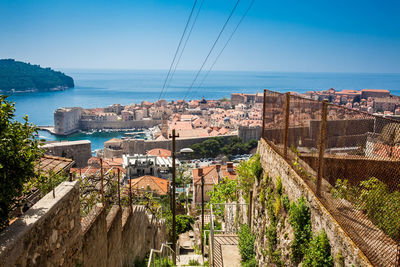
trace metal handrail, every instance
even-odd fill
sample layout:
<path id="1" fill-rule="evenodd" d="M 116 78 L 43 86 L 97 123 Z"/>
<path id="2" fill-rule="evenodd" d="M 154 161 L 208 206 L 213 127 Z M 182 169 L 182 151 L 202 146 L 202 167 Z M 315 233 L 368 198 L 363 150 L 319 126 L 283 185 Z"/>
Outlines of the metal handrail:
<path id="1" fill-rule="evenodd" d="M 155 267 L 156 265 L 156 261 L 155 263 L 156 257 L 157 253 L 158 254 L 159 260 L 159 266 L 161 267 L 164 259 L 167 262 L 170 257 L 171 256 L 175 254 L 175 253 L 171 247 L 165 243 L 162 243 L 160 250 L 152 249 L 151 249 L 148 262 L 147 267 Z M 176 254 L 178 261 L 180 260 L 179 255 L 179 253 Z"/>
<path id="2" fill-rule="evenodd" d="M 210 243 L 209 241 L 210 247 L 210 257 L 209 255 L 210 261 L 210 265 L 213 266 L 214 266 L 214 227 L 213 204 L 211 204 L 210 207 L 211 212 L 210 213 L 210 223 L 211 221 L 210 230 Z"/>

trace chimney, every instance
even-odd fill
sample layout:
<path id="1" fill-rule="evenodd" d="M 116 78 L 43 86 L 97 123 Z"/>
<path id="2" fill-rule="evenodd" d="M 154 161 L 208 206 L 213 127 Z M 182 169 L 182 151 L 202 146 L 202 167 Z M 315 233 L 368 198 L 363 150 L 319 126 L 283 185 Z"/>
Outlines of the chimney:
<path id="1" fill-rule="evenodd" d="M 202 168 L 198 168 L 198 175 L 199 177 L 203 176 L 203 169 Z"/>
<path id="2" fill-rule="evenodd" d="M 221 166 L 222 165 L 218 164 L 216 166 L 216 171 L 219 172 L 220 172 L 221 168 Z"/>
<path id="3" fill-rule="evenodd" d="M 233 172 L 234 171 L 233 166 L 233 162 L 227 162 L 227 171 L 229 172 Z"/>

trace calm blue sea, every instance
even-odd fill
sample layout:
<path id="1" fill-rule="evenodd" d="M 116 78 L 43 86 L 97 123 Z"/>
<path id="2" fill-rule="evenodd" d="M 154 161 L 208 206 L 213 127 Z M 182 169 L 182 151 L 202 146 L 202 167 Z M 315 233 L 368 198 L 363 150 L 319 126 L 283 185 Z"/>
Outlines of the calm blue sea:
<path id="1" fill-rule="evenodd" d="M 132 71 L 121 70 L 85 70 L 65 69 L 65 73 L 73 77 L 76 87 L 65 91 L 54 92 L 18 93 L 11 95 L 9 99 L 16 102 L 17 119 L 21 119 L 23 115 L 27 114 L 30 121 L 38 125 L 53 125 L 53 111 L 59 107 L 67 107 L 80 106 L 85 108 L 106 106 L 116 103 L 124 104 L 139 103 L 144 100 L 152 102 L 157 100 L 160 94 L 166 71 L 149 70 L 143 71 L 136 70 Z M 207 99 L 216 99 L 224 97 L 230 97 L 231 92 L 253 93 L 268 89 L 282 92 L 289 91 L 305 92 L 311 90 L 324 90 L 332 87 L 339 90 L 344 89 L 361 89 L 366 88 L 391 90 L 392 94 L 400 95 L 400 74 L 375 74 L 353 73 L 311 73 L 267 72 L 242 72 L 214 71 L 209 77 L 202 88 L 193 87 L 187 99 L 197 99 L 203 96 Z M 172 100 L 182 99 L 196 73 L 192 71 L 177 71 L 172 82 L 166 91 L 163 99 Z M 103 148 L 103 142 L 113 137 L 119 137 L 123 133 L 100 133 L 89 135 L 80 133 L 66 138 L 70 140 L 88 139 L 92 141 L 92 149 Z M 40 132 L 41 136 L 48 140 L 56 140 L 56 137 L 44 132 Z"/>

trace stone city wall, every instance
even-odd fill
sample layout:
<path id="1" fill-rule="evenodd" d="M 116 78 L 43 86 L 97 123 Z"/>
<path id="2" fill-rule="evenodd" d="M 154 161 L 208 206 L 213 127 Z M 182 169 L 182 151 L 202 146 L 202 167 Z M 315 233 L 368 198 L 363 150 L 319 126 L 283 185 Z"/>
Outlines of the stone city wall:
<path id="1" fill-rule="evenodd" d="M 82 120 L 81 119 L 79 129 L 85 131 L 95 130 L 110 129 L 125 129 L 146 128 L 150 128 L 155 126 L 161 124 L 161 120 L 154 120 L 150 119 L 152 120 L 146 120 L 118 121 L 98 121 Z"/>
<path id="2" fill-rule="evenodd" d="M 313 192 L 304 181 L 279 154 L 274 151 L 264 140 L 260 140 L 258 148 L 264 172 L 264 176 L 270 177 L 275 186 L 277 177 L 280 177 L 284 193 L 287 194 L 290 201 L 296 200 L 303 196 L 307 202 L 311 210 L 311 225 L 313 233 L 317 233 L 325 229 L 331 248 L 331 253 L 334 260 L 339 253 L 343 259 L 344 266 L 372 266 L 369 261 L 317 198 Z M 259 266 L 267 266 L 271 260 L 268 256 L 268 242 L 266 234 L 270 220 L 265 207 L 264 201 L 260 201 L 260 192 L 264 190 L 262 182 L 256 181 L 253 191 L 253 200 L 254 206 L 252 212 L 252 230 L 256 235 L 256 258 Z M 297 266 L 290 261 L 290 248 L 293 237 L 293 230 L 289 222 L 287 213 L 284 210 L 279 216 L 277 228 L 277 248 L 280 252 L 284 266 Z"/>
<path id="3" fill-rule="evenodd" d="M 261 138 L 262 134 L 262 127 L 260 126 L 253 127 L 247 126 L 239 126 L 238 131 L 238 136 L 244 141 L 242 142 L 247 142 L 254 139 L 254 140 L 258 140 Z"/>
<path id="4" fill-rule="evenodd" d="M 100 204 L 96 204 L 88 215 L 82 219 L 80 215 L 79 186 L 78 181 L 64 182 L 55 189 L 55 198 L 53 198 L 52 192 L 48 194 L 37 203 L 16 221 L 0 233 L 0 266 L 134 266 L 134 260 L 143 260 L 151 248 L 160 248 L 162 242 L 166 241 L 166 232 L 164 222 L 158 220 L 154 217 L 147 214 L 146 209 L 141 206 L 132 206 L 133 213 L 128 207 L 123 210 L 118 206 L 113 206 L 107 214 L 106 209 Z"/>

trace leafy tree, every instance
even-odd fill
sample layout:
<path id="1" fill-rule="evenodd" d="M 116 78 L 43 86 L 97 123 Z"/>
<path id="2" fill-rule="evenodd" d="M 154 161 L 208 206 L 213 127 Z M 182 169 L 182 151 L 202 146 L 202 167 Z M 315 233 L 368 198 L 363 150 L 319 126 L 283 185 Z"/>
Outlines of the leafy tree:
<path id="1" fill-rule="evenodd" d="M 236 201 L 237 199 L 236 193 L 238 188 L 237 185 L 237 181 L 235 180 L 230 180 L 229 178 L 225 177 L 221 182 L 213 186 L 213 190 L 208 192 L 207 193 L 207 194 L 210 198 L 210 203 L 209 201 L 208 206 L 212 203 L 223 203 L 231 201 Z M 224 209 L 224 205 L 218 205 L 216 206 L 215 207 L 215 214 L 221 216 L 223 215 Z"/>
<path id="2" fill-rule="evenodd" d="M 260 162 L 260 158 L 259 154 L 256 154 L 247 161 L 241 161 L 237 167 L 236 169 L 237 175 L 238 173 L 239 186 L 245 194 L 245 196 L 249 196 L 248 195 L 253 186 L 255 178 L 259 179 L 263 170 Z"/>
<path id="3" fill-rule="evenodd" d="M 8 223 L 10 209 L 14 202 L 16 197 L 20 196 L 26 182 L 35 175 L 35 163 L 40 157 L 42 152 L 39 148 L 39 141 L 33 137 L 37 132 L 37 128 L 28 122 L 28 117 L 24 116 L 24 122 L 20 123 L 14 119 L 15 115 L 15 103 L 9 102 L 6 96 L 0 96 L 0 184 L 0 228 L 5 227 Z"/>
<path id="4" fill-rule="evenodd" d="M 215 157 L 221 154 L 227 155 L 229 157 L 234 154 L 242 154 L 249 153 L 251 149 L 255 148 L 258 144 L 256 140 L 251 140 L 245 143 L 242 142 L 241 138 L 237 137 L 232 137 L 226 140 L 222 137 L 214 137 L 200 143 L 195 144 L 191 146 L 194 152 L 190 156 L 194 158 L 205 157 Z"/>

